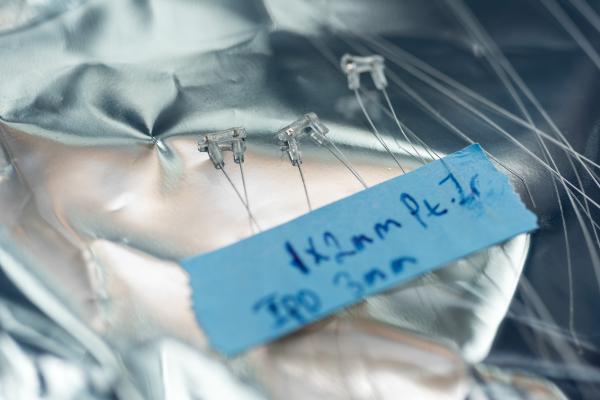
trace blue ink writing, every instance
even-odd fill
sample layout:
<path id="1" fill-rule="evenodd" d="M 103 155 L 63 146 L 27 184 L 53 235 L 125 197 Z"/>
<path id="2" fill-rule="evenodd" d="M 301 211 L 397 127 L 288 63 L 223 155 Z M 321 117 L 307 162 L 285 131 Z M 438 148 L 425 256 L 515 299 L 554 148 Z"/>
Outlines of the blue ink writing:
<path id="1" fill-rule="evenodd" d="M 319 312 L 321 307 L 321 302 L 318 295 L 313 291 L 306 289 L 302 289 L 294 294 L 287 294 L 280 296 L 275 293 L 270 294 L 260 299 L 253 305 L 252 310 L 255 314 L 265 309 L 272 318 L 274 323 L 274 328 L 280 328 L 292 320 L 298 323 L 302 323 L 313 315 Z"/>
<path id="2" fill-rule="evenodd" d="M 440 206 L 440 204 L 438 203 L 432 206 L 427 200 L 423 200 L 425 205 L 428 210 L 428 216 L 441 216 L 447 213 L 449 211 L 446 209 L 438 210 Z"/>
<path id="3" fill-rule="evenodd" d="M 304 274 L 308 274 L 309 270 L 297 253 L 289 241 L 286 241 L 284 246 L 286 250 L 291 257 L 292 259 L 290 263 L 293 267 L 297 268 L 300 272 Z"/>
<path id="4" fill-rule="evenodd" d="M 189 273 L 195 313 L 212 346 L 226 355 L 235 355 L 256 345 L 268 342 L 372 295 L 394 287 L 486 247 L 502 242 L 520 233 L 531 231 L 537 227 L 535 215 L 528 211 L 511 188 L 508 179 L 496 169 L 479 146 L 474 145 L 403 175 L 372 187 L 227 247 L 182 261 L 182 265 Z M 461 240 L 451 240 L 455 232 L 460 232 Z"/>
<path id="5" fill-rule="evenodd" d="M 375 233 L 379 238 L 383 240 L 385 236 L 389 231 L 391 226 L 395 226 L 396 228 L 400 228 L 402 227 L 401 223 L 396 220 L 389 218 L 383 223 L 377 223 L 374 225 L 374 229 Z"/>
<path id="6" fill-rule="evenodd" d="M 448 175 L 438 182 L 438 185 L 442 185 L 446 182 L 452 182 L 459 196 L 459 204 L 462 205 L 468 204 L 474 201 L 480 195 L 479 191 L 476 186 L 478 174 L 475 174 L 470 180 L 470 185 L 471 193 L 466 195 L 463 188 L 452 172 L 451 171 Z"/>
<path id="7" fill-rule="evenodd" d="M 407 263 L 416 264 L 417 262 L 416 258 L 412 257 L 400 257 L 391 261 L 391 267 L 392 271 L 396 274 L 403 273 L 404 271 L 404 265 Z"/>
<path id="8" fill-rule="evenodd" d="M 309 240 L 309 246 L 310 247 L 305 250 L 307 254 L 313 256 L 315 265 L 319 265 L 322 261 L 327 261 L 330 259 L 328 256 L 321 254 L 323 253 L 318 252 L 315 246 L 314 241 L 312 237 L 309 237 L 308 242 Z"/>
<path id="9" fill-rule="evenodd" d="M 379 269 L 377 268 L 372 268 L 372 269 L 365 273 L 364 276 L 365 281 L 368 286 L 372 286 L 375 285 L 377 280 L 385 281 L 387 277 L 386 278 L 386 274 Z"/>
<path id="10" fill-rule="evenodd" d="M 401 202 L 406 206 L 410 213 L 419 223 L 422 227 L 427 228 L 427 224 L 423 220 L 419 214 L 420 207 L 417 201 L 410 194 L 406 193 L 402 193 L 400 197 Z"/>
<path id="11" fill-rule="evenodd" d="M 342 271 L 334 275 L 333 280 L 333 284 L 337 286 L 342 285 L 348 289 L 352 291 L 355 298 L 362 298 L 364 291 L 363 286 L 358 282 L 352 279 L 348 272 Z"/>

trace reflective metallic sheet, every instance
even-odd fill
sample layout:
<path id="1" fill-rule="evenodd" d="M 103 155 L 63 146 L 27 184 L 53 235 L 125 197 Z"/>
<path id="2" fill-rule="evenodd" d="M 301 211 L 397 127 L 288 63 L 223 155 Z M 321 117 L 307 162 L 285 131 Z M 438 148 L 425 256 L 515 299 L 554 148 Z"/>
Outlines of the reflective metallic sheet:
<path id="1" fill-rule="evenodd" d="M 377 33 L 513 112 L 517 112 L 475 42 L 455 20 L 444 4 L 415 1 L 171 0 L 8 1 L 0 5 L 0 257 L 4 281 L 21 297 L 4 296 L 0 313 L 0 383 L 7 397 L 90 398 L 115 395 L 120 398 L 398 398 L 494 398 L 501 389 L 515 398 L 563 398 L 559 387 L 575 397 L 589 395 L 600 380 L 596 367 L 599 321 L 593 317 L 599 290 L 572 212 L 566 214 L 575 264 L 578 353 L 567 335 L 567 288 L 558 208 L 548 175 L 487 125 L 422 84 L 410 81 L 425 99 L 528 182 L 543 229 L 532 237 L 520 236 L 387 293 L 375 297 L 278 342 L 254 350 L 234 360 L 222 360 L 210 350 L 192 314 L 187 278 L 176 262 L 182 258 L 224 246 L 252 234 L 246 211 L 224 178 L 205 155 L 196 151 L 196 139 L 203 132 L 244 125 L 249 135 L 245 169 L 251 208 L 263 228 L 275 226 L 306 212 L 304 193 L 297 172 L 281 154 L 272 134 L 307 111 L 315 111 L 332 131 L 330 135 L 371 185 L 401 173 L 371 133 L 336 63 L 343 53 L 360 51 L 363 38 Z M 598 70 L 535 1 L 470 6 L 518 68 L 579 151 L 598 161 Z M 354 177 L 324 150 L 305 142 L 303 149 L 307 187 L 314 206 L 324 205 L 362 189 Z M 466 145 L 393 84 L 389 93 L 403 122 L 442 155 Z M 383 100 L 375 90 L 366 90 L 367 108 L 408 171 L 419 166 L 381 106 Z M 27 339 L 49 330 L 56 333 L 34 353 L 26 346 Z M 534 149 L 532 134 L 520 126 L 504 124 L 518 140 Z M 509 174 L 525 202 L 532 206 L 522 182 Z M 229 160 L 225 168 L 240 186 L 238 167 Z M 71 378 L 70 385 L 51 384 L 62 371 Z M 388 69 L 400 75 L 401 69 L 388 60 Z M 569 161 L 557 153 L 559 168 Z M 545 306 L 550 316 L 537 318 Z"/>

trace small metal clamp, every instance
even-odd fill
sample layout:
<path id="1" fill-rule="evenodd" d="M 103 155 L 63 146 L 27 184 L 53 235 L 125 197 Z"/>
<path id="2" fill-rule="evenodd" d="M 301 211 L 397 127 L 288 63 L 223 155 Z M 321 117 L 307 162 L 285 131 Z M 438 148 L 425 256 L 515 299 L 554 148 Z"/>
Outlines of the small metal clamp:
<path id="1" fill-rule="evenodd" d="M 244 162 L 244 153 L 246 149 L 245 141 L 247 136 L 245 128 L 237 127 L 204 135 L 198 142 L 198 151 L 203 152 L 207 152 L 216 169 L 222 169 L 225 163 L 224 160 L 223 151 L 232 151 L 233 155 L 233 159 L 235 163 L 240 164 Z"/>
<path id="2" fill-rule="evenodd" d="M 302 163 L 301 154 L 298 140 L 303 137 L 308 135 L 319 144 L 323 145 L 326 140 L 325 135 L 330 131 L 319 119 L 315 113 L 308 113 L 301 118 L 293 122 L 287 126 L 279 130 L 276 135 L 280 145 L 281 150 L 286 152 L 293 166 L 297 166 Z"/>
<path id="3" fill-rule="evenodd" d="M 347 75 L 348 81 L 348 87 L 352 90 L 358 90 L 360 87 L 360 74 L 369 72 L 376 88 L 380 90 L 385 89 L 388 84 L 385 74 L 384 58 L 380 55 L 362 56 L 357 56 L 346 54 L 341 59 L 341 70 Z"/>

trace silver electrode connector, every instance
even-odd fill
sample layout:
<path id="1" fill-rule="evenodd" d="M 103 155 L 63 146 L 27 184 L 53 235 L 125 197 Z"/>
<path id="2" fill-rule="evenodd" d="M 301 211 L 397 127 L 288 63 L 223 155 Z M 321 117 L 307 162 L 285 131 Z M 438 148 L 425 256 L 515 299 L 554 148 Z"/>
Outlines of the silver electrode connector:
<path id="1" fill-rule="evenodd" d="M 385 74 L 385 68 L 384 59 L 381 55 L 361 56 L 357 56 L 346 54 L 341 59 L 341 68 L 348 78 L 348 87 L 352 90 L 356 90 L 360 88 L 360 75 L 363 73 L 370 73 L 375 86 L 377 89 L 381 90 L 387 87 L 388 83 Z"/>
<path id="2" fill-rule="evenodd" d="M 204 135 L 198 142 L 198 151 L 203 152 L 207 152 L 216 169 L 222 169 L 225 163 L 224 162 L 223 151 L 232 151 L 234 162 L 240 164 L 244 162 L 244 153 L 246 149 L 245 141 L 247 136 L 245 128 L 237 127 Z"/>
<path id="3" fill-rule="evenodd" d="M 287 153 L 292 165 L 296 166 L 302 163 L 301 154 L 299 148 L 298 140 L 305 136 L 309 136 L 319 144 L 323 145 L 326 139 L 325 135 L 330 131 L 319 119 L 315 113 L 308 113 L 301 118 L 295 121 L 278 131 L 276 135 L 282 150 Z"/>

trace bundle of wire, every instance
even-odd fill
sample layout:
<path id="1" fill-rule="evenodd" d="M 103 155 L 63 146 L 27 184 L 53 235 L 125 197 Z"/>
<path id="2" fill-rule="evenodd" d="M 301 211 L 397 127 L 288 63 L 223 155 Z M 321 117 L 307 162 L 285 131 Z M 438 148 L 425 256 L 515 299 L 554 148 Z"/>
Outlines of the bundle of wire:
<path id="1" fill-rule="evenodd" d="M 7 1 L 0 5 L 0 271 L 0 397 L 12 399 L 147 398 L 293 398 L 594 399 L 600 397 L 599 344 L 600 321 L 594 313 L 600 297 L 599 175 L 600 7 L 589 0 L 465 1 L 377 1 L 225 0 L 221 1 L 149 0 Z M 538 218 L 540 229 L 531 235 L 524 234 L 362 302 L 287 337 L 226 360 L 213 352 L 193 314 L 188 278 L 178 263 L 181 259 L 228 245 L 426 164 L 477 141 Z"/>

